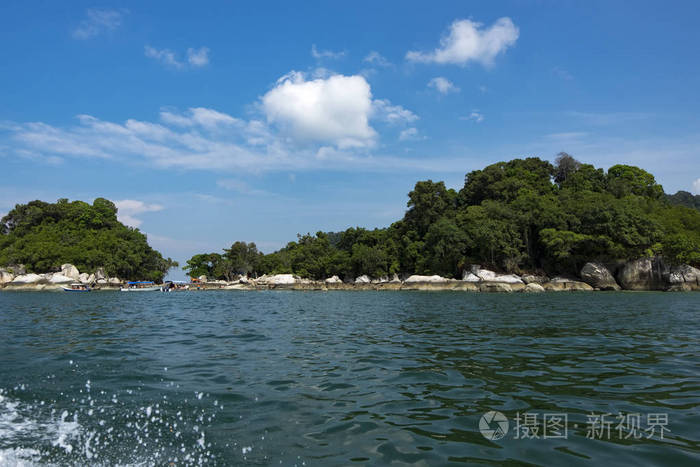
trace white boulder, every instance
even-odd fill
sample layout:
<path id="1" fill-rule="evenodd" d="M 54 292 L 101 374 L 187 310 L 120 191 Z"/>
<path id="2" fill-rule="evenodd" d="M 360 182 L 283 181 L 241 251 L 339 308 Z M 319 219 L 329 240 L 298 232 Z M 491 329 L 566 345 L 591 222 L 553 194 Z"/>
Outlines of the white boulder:
<path id="1" fill-rule="evenodd" d="M 105 274 L 104 268 L 100 267 L 94 272 L 94 273 L 96 280 L 105 279 L 107 278 L 106 272 Z"/>
<path id="2" fill-rule="evenodd" d="M 74 278 L 58 273 L 52 275 L 48 281 L 52 284 L 69 284 L 76 281 L 75 280 Z"/>
<path id="3" fill-rule="evenodd" d="M 483 269 L 479 269 L 475 271 L 477 272 L 473 272 L 480 280 L 485 281 L 493 282 L 496 281 L 496 276 L 498 275 L 494 272 L 489 270 Z"/>
<path id="4" fill-rule="evenodd" d="M 342 283 L 342 280 L 336 275 L 335 275 L 331 277 L 324 280 L 326 281 L 323 281 L 327 284 L 337 284 Z"/>
<path id="5" fill-rule="evenodd" d="M 398 275 L 399 274 L 394 273 L 390 281 L 388 282 L 395 283 L 400 283 L 401 281 Z"/>
<path id="6" fill-rule="evenodd" d="M 242 284 L 247 284 L 249 283 L 249 279 L 248 279 L 247 275 L 242 275 L 238 280 L 239 283 Z"/>
<path id="7" fill-rule="evenodd" d="M 498 274 L 492 271 L 484 269 L 476 269 L 474 268 L 471 274 L 476 276 L 479 279 L 486 282 L 498 282 L 510 284 L 523 284 L 522 280 L 519 276 L 512 274 Z M 472 279 L 473 283 L 475 281 Z"/>
<path id="8" fill-rule="evenodd" d="M 79 280 L 80 276 L 80 273 L 78 269 L 74 265 L 67 263 L 62 265 L 61 266 L 61 274 L 74 280 L 75 281 Z"/>
<path id="9" fill-rule="evenodd" d="M 111 285 L 120 285 L 122 282 L 119 278 L 115 277 L 111 277 L 113 278 L 110 278 L 106 281 Z"/>
<path id="10" fill-rule="evenodd" d="M 367 284 L 371 283 L 371 279 L 366 275 L 361 275 L 355 279 L 355 283 L 358 284 Z"/>
<path id="11" fill-rule="evenodd" d="M 17 276 L 13 279 L 11 283 L 19 285 L 29 284 L 33 284 L 46 283 L 47 281 L 45 276 L 32 273 L 28 273 L 30 274 L 25 274 Z"/>
<path id="12" fill-rule="evenodd" d="M 464 271 L 462 280 L 466 282 L 470 282 L 475 283 L 480 281 L 481 279 L 473 273 L 468 271 Z"/>
<path id="13" fill-rule="evenodd" d="M 545 290 L 543 286 L 539 284 L 534 282 L 531 282 L 526 285 L 524 289 L 522 289 L 522 292 L 529 293 L 538 293 L 545 292 Z"/>
<path id="14" fill-rule="evenodd" d="M 411 275 L 403 282 L 408 283 L 439 283 L 448 282 L 449 279 L 442 277 L 438 275 L 427 276 L 421 275 Z"/>
<path id="15" fill-rule="evenodd" d="M 15 277 L 13 274 L 8 271 L 4 269 L 0 269 L 0 284 L 10 283 Z"/>
<path id="16" fill-rule="evenodd" d="M 296 283 L 296 278 L 291 274 L 278 274 L 270 276 L 264 276 L 259 279 L 258 282 L 259 283 L 271 285 L 287 285 Z"/>

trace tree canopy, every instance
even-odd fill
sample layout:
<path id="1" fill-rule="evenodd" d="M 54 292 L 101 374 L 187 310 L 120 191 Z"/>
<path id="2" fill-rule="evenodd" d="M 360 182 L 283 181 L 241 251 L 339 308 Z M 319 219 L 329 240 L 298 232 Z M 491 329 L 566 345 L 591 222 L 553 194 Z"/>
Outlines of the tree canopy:
<path id="1" fill-rule="evenodd" d="M 142 279 L 160 281 L 171 267 L 178 265 L 169 258 L 164 259 L 160 253 L 149 246 L 146 236 L 137 229 L 125 226 L 117 220 L 117 207 L 110 201 L 103 198 L 96 198 L 92 205 L 81 201 L 70 202 L 66 199 L 60 199 L 55 203 L 32 201 L 26 204 L 19 204 L 0 221 L 0 266 L 24 264 L 29 272 L 46 272 L 58 270 L 63 263 L 71 263 L 84 272 L 92 272 L 102 266 L 108 275 L 128 279 Z"/>
<path id="2" fill-rule="evenodd" d="M 257 260 L 238 270 L 254 274 L 273 273 L 293 273 L 303 277 L 321 279 L 334 275 L 350 279 L 363 274 L 375 277 L 397 274 L 434 274 L 459 278 L 469 264 L 475 263 L 510 272 L 541 270 L 552 273 L 577 273 L 586 261 L 619 261 L 660 254 L 669 262 L 700 265 L 700 212 L 696 209 L 698 198 L 682 191 L 672 196 L 665 194 L 653 175 L 640 168 L 627 165 L 614 165 L 607 171 L 578 161 L 568 153 L 559 153 L 554 164 L 536 157 L 499 162 L 466 174 L 464 186 L 457 192 L 440 181 L 419 181 L 408 195 L 407 209 L 403 218 L 386 228 L 370 230 L 354 226 L 342 232 L 320 232 L 302 235 L 278 251 L 266 255 L 258 254 Z M 209 267 L 196 269 L 220 278 L 226 277 Z"/>

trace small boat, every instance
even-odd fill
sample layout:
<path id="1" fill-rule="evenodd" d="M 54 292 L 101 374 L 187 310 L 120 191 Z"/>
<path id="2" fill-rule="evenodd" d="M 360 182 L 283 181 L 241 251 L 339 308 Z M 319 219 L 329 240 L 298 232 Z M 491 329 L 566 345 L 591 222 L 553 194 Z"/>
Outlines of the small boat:
<path id="1" fill-rule="evenodd" d="M 150 281 L 135 281 L 127 283 L 127 287 L 122 287 L 119 289 L 123 292 L 138 292 L 157 291 L 161 290 L 161 287 Z"/>
<path id="2" fill-rule="evenodd" d="M 63 290 L 67 292 L 89 292 L 92 290 L 88 285 L 80 283 L 72 283 L 67 287 L 63 287 Z"/>

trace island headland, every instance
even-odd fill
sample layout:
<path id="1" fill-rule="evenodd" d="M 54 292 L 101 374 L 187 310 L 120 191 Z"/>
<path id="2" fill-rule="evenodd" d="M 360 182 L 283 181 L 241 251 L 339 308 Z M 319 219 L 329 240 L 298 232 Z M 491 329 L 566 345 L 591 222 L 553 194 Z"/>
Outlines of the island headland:
<path id="1" fill-rule="evenodd" d="M 683 291 L 698 290 L 700 279 L 700 197 L 682 191 L 668 196 L 650 173 L 635 166 L 615 165 L 604 171 L 561 152 L 553 163 L 534 157 L 501 162 L 468 173 L 459 192 L 433 180 L 418 181 L 409 195 L 404 217 L 385 228 L 350 227 L 344 231 L 307 233 L 278 250 L 264 255 L 252 242 L 237 241 L 220 253 L 199 253 L 191 257 L 183 267 L 199 289 L 388 290 L 456 290 L 490 292 L 524 291 L 655 290 Z M 0 222 L 0 286 L 4 290 L 56 290 L 74 281 L 104 289 L 117 288 L 130 279 L 162 282 L 168 270 L 179 265 L 150 247 L 144 234 L 117 221 L 117 207 L 110 201 L 100 197 L 91 204 L 63 199 L 55 203 L 36 201 L 14 207 Z"/>

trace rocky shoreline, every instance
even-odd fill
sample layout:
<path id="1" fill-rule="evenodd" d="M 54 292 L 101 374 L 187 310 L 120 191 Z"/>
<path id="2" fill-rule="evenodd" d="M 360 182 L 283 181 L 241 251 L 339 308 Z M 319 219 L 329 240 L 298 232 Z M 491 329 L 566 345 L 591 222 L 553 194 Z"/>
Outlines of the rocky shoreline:
<path id="1" fill-rule="evenodd" d="M 259 290 L 273 289 L 292 290 L 399 290 L 538 293 L 545 292 L 614 290 L 695 291 L 700 290 L 700 270 L 689 265 L 667 266 L 661 257 L 651 257 L 614 265 L 593 262 L 585 263 L 578 277 L 557 276 L 552 278 L 537 274 L 502 274 L 473 265 L 464 272 L 461 280 L 434 276 L 411 275 L 402 279 L 395 275 L 391 278 L 386 277 L 373 279 L 367 276 L 360 276 L 351 281 L 344 281 L 336 276 L 323 280 L 306 279 L 290 274 L 265 275 L 257 278 L 241 276 L 232 281 L 209 280 L 204 276 L 199 277 L 197 284 L 192 284 L 189 290 Z M 60 271 L 42 274 L 26 273 L 21 267 L 9 268 L 0 268 L 0 290 L 25 290 L 38 291 L 61 290 L 66 285 L 77 282 L 90 285 L 100 290 L 117 290 L 125 283 L 120 278 L 106 276 L 102 267 L 90 274 L 80 273 L 76 267 L 70 264 L 63 264 Z"/>

